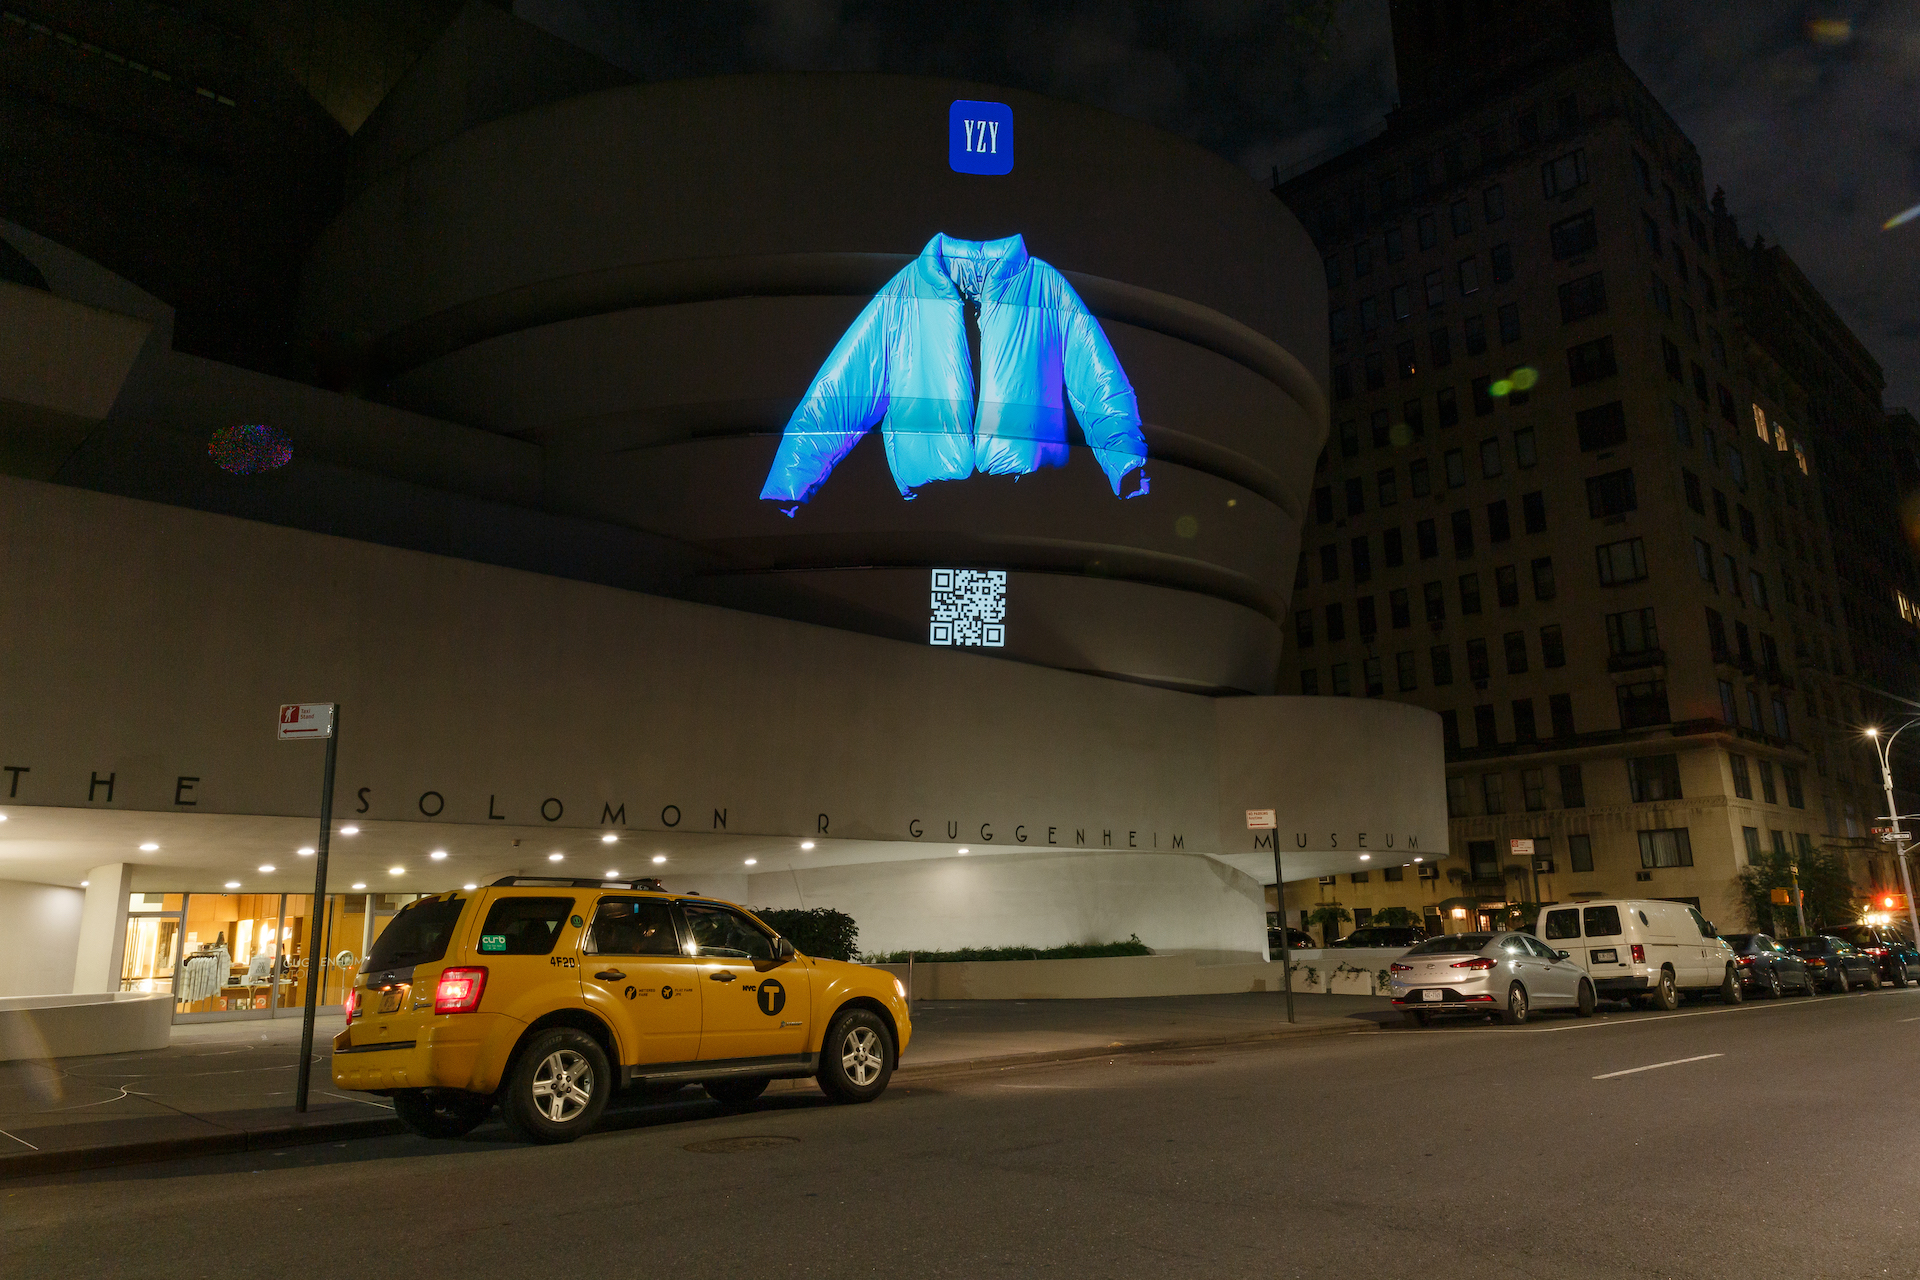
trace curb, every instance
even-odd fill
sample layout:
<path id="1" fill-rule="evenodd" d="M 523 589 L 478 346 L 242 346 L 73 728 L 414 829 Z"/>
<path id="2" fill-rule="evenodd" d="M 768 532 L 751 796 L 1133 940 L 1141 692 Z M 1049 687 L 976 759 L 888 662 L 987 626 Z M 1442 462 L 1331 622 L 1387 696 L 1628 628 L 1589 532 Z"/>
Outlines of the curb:
<path id="1" fill-rule="evenodd" d="M 44 1175 L 86 1171 L 201 1156 L 252 1152 L 351 1139 L 381 1137 L 404 1133 L 406 1128 L 395 1118 L 384 1117 L 234 1131 L 230 1130 L 169 1139 L 0 1156 L 0 1181 Z M 1381 1024 L 1367 1018 L 1318 1026 L 1122 1042 L 1072 1049 L 998 1055 L 898 1068 L 894 1076 L 906 1083 L 1012 1068 L 1146 1054 L 1163 1051 L 1242 1046 L 1376 1030 Z"/>
<path id="2" fill-rule="evenodd" d="M 1033 1053 L 1001 1055 L 928 1064 L 924 1066 L 903 1065 L 894 1072 L 895 1078 L 911 1082 L 946 1076 L 1028 1066 L 1147 1054 L 1161 1051 L 1232 1047 L 1378 1030 L 1384 1024 L 1368 1019 L 1349 1022 L 1255 1032 L 1118 1042 L 1109 1045 Z"/>
<path id="3" fill-rule="evenodd" d="M 382 1117 L 317 1124 L 219 1132 L 143 1142 L 25 1153 L 0 1157 L 0 1181 L 49 1174 L 73 1172 L 209 1155 L 251 1152 L 349 1139 L 387 1136 L 405 1131 L 398 1119 Z"/>

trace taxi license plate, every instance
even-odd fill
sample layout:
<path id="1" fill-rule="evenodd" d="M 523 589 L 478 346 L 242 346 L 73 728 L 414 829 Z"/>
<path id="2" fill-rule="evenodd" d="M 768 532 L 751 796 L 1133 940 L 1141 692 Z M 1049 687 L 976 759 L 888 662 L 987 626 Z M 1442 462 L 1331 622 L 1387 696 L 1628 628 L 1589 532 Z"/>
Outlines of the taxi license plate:
<path id="1" fill-rule="evenodd" d="M 380 1013 L 392 1013 L 400 1010 L 405 1000 L 406 988 L 402 987 L 396 987 L 385 990 L 382 994 L 380 1009 Z"/>
<path id="2" fill-rule="evenodd" d="M 1600 949 L 1591 952 L 1592 962 L 1598 964 L 1608 964 L 1617 963 L 1618 959 L 1617 949 Z"/>
<path id="3" fill-rule="evenodd" d="M 1437 1002 L 1442 1001 L 1444 997 L 1444 992 L 1437 990 L 1424 990 L 1422 993 L 1422 1001 Z"/>

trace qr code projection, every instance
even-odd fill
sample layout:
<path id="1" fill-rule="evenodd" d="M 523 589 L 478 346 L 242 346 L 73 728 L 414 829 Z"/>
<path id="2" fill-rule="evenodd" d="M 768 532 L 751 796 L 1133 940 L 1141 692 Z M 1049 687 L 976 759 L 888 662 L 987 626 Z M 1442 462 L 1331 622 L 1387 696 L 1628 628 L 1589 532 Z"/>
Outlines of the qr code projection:
<path id="1" fill-rule="evenodd" d="M 948 646 L 1004 647 L 1005 642 L 1006 572 L 935 568 L 932 572 L 930 644 Z"/>

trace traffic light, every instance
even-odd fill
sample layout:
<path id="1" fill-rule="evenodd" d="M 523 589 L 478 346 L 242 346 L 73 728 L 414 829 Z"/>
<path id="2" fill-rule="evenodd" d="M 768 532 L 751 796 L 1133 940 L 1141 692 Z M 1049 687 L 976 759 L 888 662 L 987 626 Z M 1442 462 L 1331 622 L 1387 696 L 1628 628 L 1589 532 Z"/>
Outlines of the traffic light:
<path id="1" fill-rule="evenodd" d="M 1772 905 L 1792 905 L 1792 891 L 1784 886 L 1771 889 L 1770 898 Z"/>
<path id="2" fill-rule="evenodd" d="M 1907 897 L 1903 894 L 1882 894 L 1877 898 L 1877 903 L 1881 910 L 1891 912 L 1903 912 L 1907 910 Z"/>

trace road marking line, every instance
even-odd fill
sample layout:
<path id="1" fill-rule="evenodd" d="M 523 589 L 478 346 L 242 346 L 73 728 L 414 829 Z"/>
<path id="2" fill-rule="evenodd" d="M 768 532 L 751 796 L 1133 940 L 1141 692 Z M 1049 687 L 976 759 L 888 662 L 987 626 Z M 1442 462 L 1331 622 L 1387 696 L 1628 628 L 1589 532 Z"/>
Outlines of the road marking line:
<path id="1" fill-rule="evenodd" d="M 1709 1054 L 1658 1063 L 1594 1076 L 1593 1080 L 1604 1080 L 1672 1066 L 1724 1057 L 1722 1053 Z"/>
<path id="2" fill-rule="evenodd" d="M 1920 1021 L 1920 1017 L 1916 1017 L 1914 1018 L 1906 1018 L 1897 1020 L 1898 1023 L 1907 1023 Z"/>
<path id="3" fill-rule="evenodd" d="M 30 1149 L 36 1151 L 41 1150 L 37 1146 L 5 1130 L 0 1130 L 0 1134 L 12 1139 L 26 1146 Z"/>
<path id="4" fill-rule="evenodd" d="M 1626 1013 L 1601 1014 L 1589 1019 L 1565 1022 L 1552 1026 L 1538 1026 L 1477 1028 L 1429 1027 L 1419 1033 L 1427 1036 L 1447 1034 L 1464 1035 L 1520 1035 L 1543 1034 L 1610 1027 L 1646 1025 L 1669 1020 L 1734 1013 L 1744 1010 L 1758 1012 L 1830 1007 L 1828 1003 L 1803 999 L 1798 1001 L 1758 1004 L 1744 1002 L 1740 1005 L 1719 1007 L 1681 1012 L 1648 1014 Z"/>

